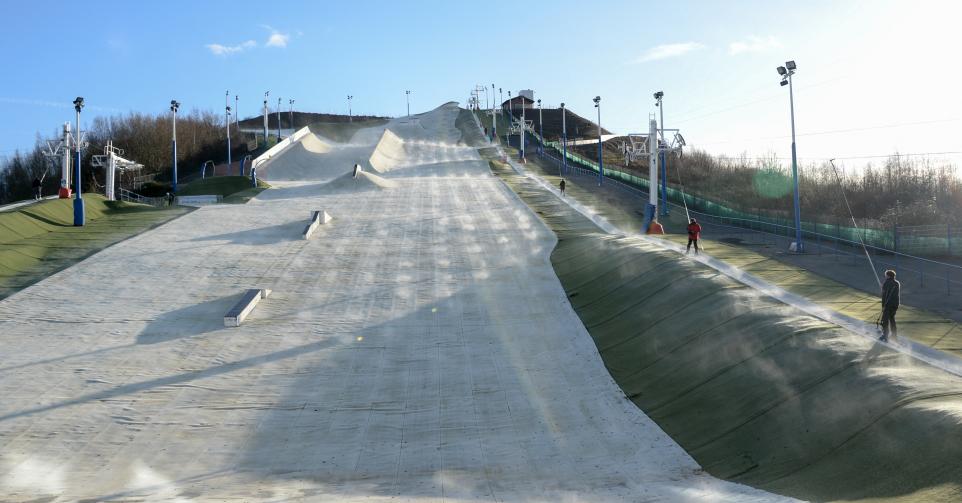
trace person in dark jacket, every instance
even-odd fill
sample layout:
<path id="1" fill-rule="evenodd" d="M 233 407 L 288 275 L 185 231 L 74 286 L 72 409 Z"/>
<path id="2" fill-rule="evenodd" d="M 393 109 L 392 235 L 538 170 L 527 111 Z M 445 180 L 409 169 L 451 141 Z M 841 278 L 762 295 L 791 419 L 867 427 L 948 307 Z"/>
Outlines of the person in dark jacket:
<path id="1" fill-rule="evenodd" d="M 701 227 L 694 218 L 691 218 L 688 227 L 687 225 L 688 239 L 688 243 L 686 249 L 686 254 L 688 254 L 693 243 L 694 244 L 696 256 L 699 252 L 698 241 L 700 237 Z"/>
<path id="2" fill-rule="evenodd" d="M 881 293 L 882 313 L 881 317 L 882 335 L 879 339 L 884 342 L 887 341 L 890 330 L 893 337 L 897 337 L 897 328 L 895 319 L 895 315 L 900 303 L 900 284 L 896 279 L 896 272 L 893 270 L 886 270 L 885 274 L 887 278 L 883 284 Z"/>
<path id="3" fill-rule="evenodd" d="M 38 200 L 42 199 L 42 192 L 41 194 L 42 183 L 41 179 L 35 177 L 32 183 L 32 187 L 34 192 L 34 200 Z"/>
<path id="4" fill-rule="evenodd" d="M 564 196 L 565 192 L 566 184 L 565 180 L 562 178 L 559 185 L 561 195 Z"/>

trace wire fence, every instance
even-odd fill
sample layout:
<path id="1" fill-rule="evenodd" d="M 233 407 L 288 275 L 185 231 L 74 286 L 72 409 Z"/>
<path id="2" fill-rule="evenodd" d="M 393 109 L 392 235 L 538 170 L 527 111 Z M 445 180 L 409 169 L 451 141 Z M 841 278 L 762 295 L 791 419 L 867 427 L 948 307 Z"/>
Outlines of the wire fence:
<path id="1" fill-rule="evenodd" d="M 962 240 L 948 225 L 910 227 L 885 231 L 847 227 L 838 223 L 802 222 L 801 234 L 808 253 L 830 253 L 836 256 L 848 256 L 856 260 L 862 253 L 862 243 L 872 256 L 878 276 L 888 269 L 897 270 L 900 277 L 917 277 L 922 288 L 944 288 L 946 295 L 962 292 L 962 266 L 921 256 L 910 251 L 919 249 L 928 251 L 941 245 L 944 256 L 952 256 L 958 253 Z M 794 241 L 795 229 L 792 220 L 748 214 L 690 195 L 669 186 L 669 204 L 680 210 L 684 209 L 684 201 L 690 214 L 696 215 L 700 222 Z M 555 146 L 556 142 L 545 142 L 539 154 L 557 164 L 561 175 L 564 169 L 584 175 L 597 177 L 599 165 L 568 152 L 567 168 L 560 155 L 549 152 L 561 153 Z M 649 180 L 615 170 L 604 168 L 604 177 L 607 182 L 641 197 L 648 198 Z M 527 133 L 540 143 L 538 133 Z"/>

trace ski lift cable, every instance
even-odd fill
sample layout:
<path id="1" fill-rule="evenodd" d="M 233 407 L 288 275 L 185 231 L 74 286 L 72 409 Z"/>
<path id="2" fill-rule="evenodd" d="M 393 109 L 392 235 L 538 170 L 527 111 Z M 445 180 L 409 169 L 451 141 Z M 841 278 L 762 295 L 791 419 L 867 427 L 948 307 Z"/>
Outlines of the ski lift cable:
<path id="1" fill-rule="evenodd" d="M 843 182 L 834 163 L 834 159 L 830 159 L 829 161 L 833 168 L 839 188 L 854 227 L 861 246 L 865 255 L 869 262 L 874 276 L 880 289 L 882 284 L 880 278 L 862 237 L 862 233 L 857 223 L 844 190 Z"/>

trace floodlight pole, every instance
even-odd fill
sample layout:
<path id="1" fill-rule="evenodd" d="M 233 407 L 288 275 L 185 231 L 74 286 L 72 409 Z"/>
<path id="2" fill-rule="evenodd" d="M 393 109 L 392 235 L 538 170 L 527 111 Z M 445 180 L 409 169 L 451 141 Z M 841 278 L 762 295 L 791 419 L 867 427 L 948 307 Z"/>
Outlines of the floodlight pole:
<path id="1" fill-rule="evenodd" d="M 240 133 L 239 126 L 239 120 L 238 95 L 235 95 L 235 105 L 234 109 L 235 123 L 235 130 L 237 130 L 239 134 Z"/>
<path id="2" fill-rule="evenodd" d="M 82 97 L 77 97 L 74 102 L 76 114 L 76 140 L 75 144 L 76 150 L 76 163 L 74 172 L 75 184 L 75 197 L 73 205 L 74 213 L 74 226 L 85 226 L 85 207 L 81 192 L 81 133 L 80 118 L 82 109 L 84 105 L 84 101 Z"/>
<path id="3" fill-rule="evenodd" d="M 292 131 L 294 130 L 295 126 L 294 127 L 293 112 L 293 105 L 295 101 L 294 99 L 290 99 L 289 102 L 289 116 L 290 124 L 289 124 Z"/>
<path id="4" fill-rule="evenodd" d="M 225 125 L 227 137 L 227 173 L 230 173 L 232 163 L 231 152 L 230 122 L 231 108 L 229 105 L 229 89 L 225 94 Z"/>
<path id="5" fill-rule="evenodd" d="M 793 197 L 794 207 L 795 245 L 795 253 L 802 253 L 804 252 L 800 214 L 800 203 L 797 161 L 794 114 L 794 102 L 792 82 L 792 77 L 796 69 L 795 61 L 790 61 L 786 63 L 786 68 L 779 67 L 779 73 L 783 75 L 782 85 L 785 85 L 786 78 L 787 80 L 790 92 L 790 110 L 792 138 L 791 150 L 792 154 L 792 167 L 794 191 Z"/>
<path id="6" fill-rule="evenodd" d="M 596 96 L 593 100 L 598 111 L 598 132 L 599 136 L 598 143 L 598 154 L 599 176 L 598 183 L 600 187 L 603 183 L 603 160 L 602 133 L 600 113 L 600 96 Z"/>
<path id="7" fill-rule="evenodd" d="M 265 147 L 268 142 L 269 129 L 268 122 L 268 101 L 269 91 L 266 91 L 264 95 L 263 108 L 263 125 L 265 140 Z"/>
<path id="8" fill-rule="evenodd" d="M 347 96 L 347 97 L 349 108 L 349 123 L 353 122 L 352 110 L 351 101 L 353 98 L 352 94 Z"/>
<path id="9" fill-rule="evenodd" d="M 496 104 L 493 98 L 495 86 L 496 85 L 492 84 L 492 101 L 491 106 L 492 124 L 491 141 L 493 142 L 497 137 L 497 118 L 495 108 Z"/>
<path id="10" fill-rule="evenodd" d="M 540 141 L 538 149 L 539 151 L 539 156 L 543 156 L 544 135 L 543 134 L 543 116 L 541 100 L 537 100 L 539 113 L 539 129 Z"/>
<path id="11" fill-rule="evenodd" d="M 177 189 L 178 174 L 177 171 L 177 155 L 176 132 L 176 123 L 177 113 L 180 103 L 175 100 L 171 100 L 170 110 L 172 111 L 172 189 L 172 193 L 176 195 Z"/>
<path id="12" fill-rule="evenodd" d="M 525 160 L 525 141 L 526 119 L 526 108 L 523 99 L 521 101 L 522 114 L 521 121 L 521 130 L 519 138 L 520 148 L 520 159 L 523 163 Z"/>
<path id="13" fill-rule="evenodd" d="M 409 97 L 411 93 L 411 91 L 409 90 L 405 90 L 406 99 L 407 113 L 407 117 L 410 118 L 410 108 Z"/>
<path id="14" fill-rule="evenodd" d="M 660 150 L 661 174 L 660 186 L 661 196 L 661 202 L 660 213 L 663 217 L 669 215 L 667 200 L 667 153 Z M 657 100 L 656 106 L 660 108 L 660 133 L 662 141 L 667 148 L 668 143 L 665 136 L 663 98 L 663 92 L 660 91 L 655 95 Z"/>
<path id="15" fill-rule="evenodd" d="M 506 133 L 506 144 L 510 147 L 510 129 L 511 131 L 510 125 L 513 121 L 513 100 L 511 96 L 511 92 L 509 89 L 508 93 L 509 99 L 509 119 L 508 117 L 509 123 L 509 129 Z"/>
<path id="16" fill-rule="evenodd" d="M 561 102 L 562 120 L 562 138 L 563 152 L 562 169 L 562 173 L 568 173 L 567 158 L 567 145 L 566 122 L 566 111 L 565 104 Z"/>
<path id="17" fill-rule="evenodd" d="M 281 137 L 281 108 L 282 98 L 278 97 L 277 115 L 278 129 L 278 141 L 280 141 Z"/>

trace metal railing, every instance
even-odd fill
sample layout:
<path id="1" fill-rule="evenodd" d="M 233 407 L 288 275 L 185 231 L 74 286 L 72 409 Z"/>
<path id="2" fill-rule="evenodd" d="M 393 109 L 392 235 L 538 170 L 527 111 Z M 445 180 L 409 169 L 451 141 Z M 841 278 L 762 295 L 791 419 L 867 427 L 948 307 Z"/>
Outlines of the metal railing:
<path id="1" fill-rule="evenodd" d="M 123 201 L 149 205 L 159 207 L 167 206 L 167 202 L 166 198 L 160 197 L 151 197 L 143 196 L 134 192 L 118 187 L 116 193 L 118 200 Z"/>

